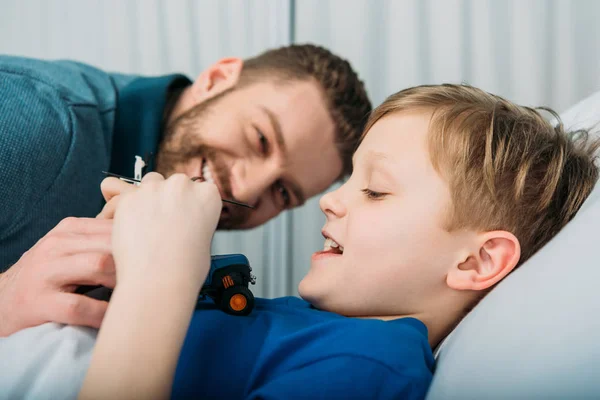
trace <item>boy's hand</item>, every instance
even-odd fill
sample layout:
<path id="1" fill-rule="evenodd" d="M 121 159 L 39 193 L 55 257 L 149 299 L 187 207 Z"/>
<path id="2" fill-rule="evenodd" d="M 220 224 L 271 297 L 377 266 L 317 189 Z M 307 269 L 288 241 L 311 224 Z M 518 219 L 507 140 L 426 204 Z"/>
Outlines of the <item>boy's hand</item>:
<path id="1" fill-rule="evenodd" d="M 128 282 L 138 285 L 142 279 L 151 282 L 172 281 L 177 283 L 188 282 L 198 286 L 198 290 L 204 281 L 210 265 L 210 244 L 218 222 L 222 206 L 220 195 L 217 187 L 213 184 L 205 182 L 193 182 L 183 174 L 176 174 L 165 180 L 159 173 L 149 173 L 144 178 L 140 186 L 121 195 L 115 214 L 112 239 L 114 260 L 117 267 L 117 284 Z"/>
<path id="2" fill-rule="evenodd" d="M 96 217 L 100 219 L 112 219 L 122 194 L 135 190 L 138 187 L 114 177 L 106 177 L 101 183 L 101 191 L 106 203 L 101 212 Z"/>
<path id="3" fill-rule="evenodd" d="M 117 277 L 117 284 L 95 346 L 94 353 L 79 398 L 99 398 L 120 397 L 165 398 L 169 396 L 173 376 L 198 295 L 210 266 L 210 243 L 218 222 L 222 206 L 218 189 L 214 184 L 194 182 L 181 173 L 165 179 L 157 173 L 148 173 L 139 187 L 120 195 L 114 218 L 112 235 L 113 253 Z"/>

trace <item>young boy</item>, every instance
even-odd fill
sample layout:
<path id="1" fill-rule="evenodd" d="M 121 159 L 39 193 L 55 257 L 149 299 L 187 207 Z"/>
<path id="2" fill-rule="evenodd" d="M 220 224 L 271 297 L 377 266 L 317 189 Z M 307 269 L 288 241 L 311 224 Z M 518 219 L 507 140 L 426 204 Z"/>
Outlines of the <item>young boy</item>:
<path id="1" fill-rule="evenodd" d="M 550 240 L 574 216 L 599 177 L 594 156 L 600 142 L 589 140 L 585 132 L 567 136 L 560 124 L 555 128 L 534 111 L 468 86 L 445 85 L 410 88 L 392 96 L 373 112 L 355 156 L 353 175 L 341 188 L 324 196 L 319 204 L 326 217 L 324 250 L 313 254 L 310 270 L 298 288 L 302 298 L 260 299 L 249 317 L 230 317 L 208 301 L 194 312 L 197 295 L 209 269 L 209 248 L 221 205 L 217 189 L 209 183 L 194 183 L 179 175 L 165 181 L 157 174 L 146 175 L 140 188 L 123 195 L 117 207 L 113 230 L 113 250 L 118 282 L 100 332 L 80 397 L 102 396 L 119 398 L 180 397 L 217 398 L 424 398 L 430 381 L 434 362 L 431 350 L 494 285 L 506 276 Z"/>

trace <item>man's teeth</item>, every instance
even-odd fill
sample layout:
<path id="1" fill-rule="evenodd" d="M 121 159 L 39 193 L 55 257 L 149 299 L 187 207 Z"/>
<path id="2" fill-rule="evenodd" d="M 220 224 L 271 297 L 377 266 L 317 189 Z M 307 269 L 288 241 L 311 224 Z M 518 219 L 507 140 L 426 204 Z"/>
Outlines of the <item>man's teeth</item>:
<path id="1" fill-rule="evenodd" d="M 331 239 L 330 238 L 326 238 L 323 251 L 326 251 L 331 249 L 332 248 L 338 248 L 342 253 L 344 250 L 344 248 Z"/>
<path id="2" fill-rule="evenodd" d="M 214 184 L 215 183 L 213 179 L 212 175 L 207 163 L 205 161 L 205 163 L 202 169 L 202 173 L 204 180 L 210 182 Z"/>

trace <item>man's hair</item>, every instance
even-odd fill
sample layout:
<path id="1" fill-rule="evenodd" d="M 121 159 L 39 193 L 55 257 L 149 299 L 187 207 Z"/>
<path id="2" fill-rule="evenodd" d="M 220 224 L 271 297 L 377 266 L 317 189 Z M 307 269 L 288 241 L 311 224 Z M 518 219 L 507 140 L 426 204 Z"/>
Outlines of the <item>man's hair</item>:
<path id="1" fill-rule="evenodd" d="M 309 80 L 313 79 L 321 89 L 324 100 L 335 127 L 335 143 L 343 164 L 343 170 L 338 180 L 350 174 L 352 170 L 352 156 L 357 146 L 359 139 L 372 108 L 363 83 L 347 61 L 335 55 L 323 47 L 307 44 L 305 45 L 292 45 L 267 51 L 257 56 L 244 61 L 239 84 L 241 86 L 269 78 L 281 83 Z"/>
<path id="2" fill-rule="evenodd" d="M 428 145 L 433 166 L 450 187 L 452 204 L 446 216 L 445 227 L 450 231 L 468 228 L 480 231 L 503 230 L 513 233 L 521 244 L 520 265 L 551 239 L 576 213 L 593 188 L 598 178 L 598 171 L 595 161 L 600 141 L 591 139 L 586 131 L 566 132 L 557 114 L 548 108 L 539 108 L 550 112 L 556 119 L 556 125 L 551 124 L 535 109 L 518 105 L 499 97 L 470 86 L 445 84 L 436 86 L 421 86 L 401 91 L 391 96 L 373 112 L 366 126 L 365 133 L 380 119 L 386 115 L 405 110 L 422 110 L 432 112 L 429 130 Z"/>

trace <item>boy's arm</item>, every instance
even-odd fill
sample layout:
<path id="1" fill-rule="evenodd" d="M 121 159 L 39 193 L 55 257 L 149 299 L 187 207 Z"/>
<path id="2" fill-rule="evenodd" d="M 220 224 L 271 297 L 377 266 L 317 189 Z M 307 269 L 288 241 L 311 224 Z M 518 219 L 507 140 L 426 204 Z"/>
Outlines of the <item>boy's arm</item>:
<path id="1" fill-rule="evenodd" d="M 184 174 L 176 174 L 165 180 L 158 173 L 148 173 L 138 188 L 122 195 L 116 210 L 112 235 L 113 254 L 117 273 L 117 283 L 101 328 L 89 369 L 80 394 L 80 398 L 165 398 L 169 397 L 178 358 L 197 298 L 210 267 L 210 244 L 219 219 L 222 203 L 217 187 L 209 183 L 194 183 Z"/>
<path id="2" fill-rule="evenodd" d="M 431 379 L 430 371 L 424 371 L 421 375 L 417 369 L 410 374 L 402 374 L 375 360 L 353 356 L 336 356 L 317 361 L 280 375 L 252 391 L 247 398 L 252 399 L 306 399 L 311 398 L 334 399 L 340 398 L 351 399 L 365 399 L 369 398 L 386 399 L 424 399 Z"/>
<path id="3" fill-rule="evenodd" d="M 140 285 L 133 283 L 117 287 L 112 296 L 95 348 L 90 367 L 79 398 L 93 398 L 98 397 L 131 399 L 169 398 L 174 374 L 179 355 L 198 296 L 197 283 L 191 283 L 189 278 L 183 279 L 176 278 L 161 281 L 147 282 Z"/>

